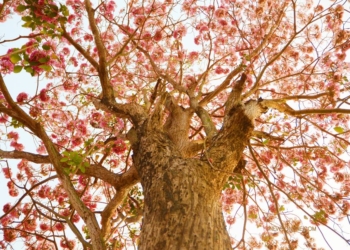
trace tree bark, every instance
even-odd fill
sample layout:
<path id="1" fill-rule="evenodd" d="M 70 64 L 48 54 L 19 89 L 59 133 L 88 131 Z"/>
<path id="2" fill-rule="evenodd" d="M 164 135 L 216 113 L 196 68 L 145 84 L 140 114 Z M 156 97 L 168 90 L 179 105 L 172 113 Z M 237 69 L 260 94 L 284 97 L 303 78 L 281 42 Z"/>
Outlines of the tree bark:
<path id="1" fill-rule="evenodd" d="M 141 250 L 174 249 L 209 249 L 226 250 L 231 248 L 230 239 L 224 223 L 220 201 L 222 186 L 217 180 L 213 179 L 213 170 L 210 165 L 203 160 L 187 158 L 183 158 L 173 145 L 167 135 L 161 132 L 153 132 L 140 140 L 138 149 L 133 156 L 140 175 L 144 193 L 144 199 L 145 205 L 142 226 L 142 230 L 139 248 Z"/>
<path id="2" fill-rule="evenodd" d="M 177 130 L 182 129 L 181 123 L 183 116 L 174 114 L 168 117 L 171 121 L 172 130 L 159 128 L 151 120 L 146 122 L 136 131 L 135 140 L 132 140 L 133 156 L 133 162 L 139 174 L 144 194 L 144 210 L 139 250 L 153 250 L 162 249 L 173 250 L 190 249 L 227 250 L 232 248 L 229 236 L 224 223 L 220 200 L 221 192 L 224 184 L 227 180 L 228 176 L 232 174 L 242 157 L 243 151 L 253 130 L 254 119 L 260 115 L 265 109 L 259 101 L 252 100 L 243 105 L 239 101 L 229 102 L 222 127 L 215 136 L 205 143 L 202 152 L 195 157 L 187 156 L 185 151 L 187 147 L 179 147 L 179 141 L 186 139 L 188 133 L 181 133 Z"/>

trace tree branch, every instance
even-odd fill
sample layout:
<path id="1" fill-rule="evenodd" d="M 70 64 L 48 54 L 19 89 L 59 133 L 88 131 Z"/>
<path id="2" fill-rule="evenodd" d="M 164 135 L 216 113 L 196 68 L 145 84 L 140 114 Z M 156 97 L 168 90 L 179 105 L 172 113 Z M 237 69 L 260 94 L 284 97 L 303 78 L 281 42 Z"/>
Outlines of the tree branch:
<path id="1" fill-rule="evenodd" d="M 92 244 L 95 250 L 104 250 L 104 243 L 100 236 L 100 229 L 97 221 L 95 215 L 91 211 L 84 203 L 80 198 L 73 185 L 69 177 L 63 170 L 63 163 L 60 162 L 61 156 L 56 147 L 52 142 L 46 133 L 44 128 L 27 114 L 15 103 L 10 95 L 4 82 L 1 73 L 0 75 L 0 89 L 4 96 L 11 109 L 7 109 L 2 105 L 2 109 L 8 113 L 6 114 L 11 114 L 26 126 L 37 136 L 42 140 L 45 147 L 49 155 L 50 162 L 54 167 L 68 196 L 71 203 L 74 208 L 82 218 L 90 229 L 91 230 L 90 235 L 92 240 Z"/>
<path id="2" fill-rule="evenodd" d="M 139 182 L 139 177 L 135 167 L 131 166 L 125 173 L 119 174 L 114 173 L 108 170 L 104 167 L 96 164 L 86 168 L 85 175 L 95 177 L 102 180 L 107 183 L 108 183 L 113 186 L 117 190 L 124 188 L 128 188 L 131 187 Z"/>
<path id="3" fill-rule="evenodd" d="M 127 188 L 122 188 L 118 190 L 117 191 L 117 192 L 112 199 L 108 203 L 101 214 L 102 235 L 102 236 L 106 241 L 110 235 L 111 227 L 112 226 L 111 219 L 118 206 L 122 203 L 127 194 L 129 189 Z"/>
<path id="4" fill-rule="evenodd" d="M 200 106 L 204 106 L 209 103 L 212 99 L 222 91 L 230 84 L 231 80 L 243 70 L 244 66 L 242 64 L 237 67 L 237 68 L 230 72 L 222 83 L 213 91 L 207 94 L 199 103 Z"/>
<path id="5" fill-rule="evenodd" d="M 91 55 L 79 44 L 66 32 L 65 27 L 62 26 L 63 32 L 62 36 L 68 40 L 73 47 L 77 49 L 90 63 L 98 72 L 99 65 Z"/>
<path id="6" fill-rule="evenodd" d="M 167 75 L 162 73 L 161 70 L 155 63 L 148 52 L 149 51 L 147 51 L 138 45 L 137 45 L 135 41 L 134 43 L 137 49 L 141 51 L 149 60 L 156 74 L 163 79 L 172 84 L 175 89 L 179 91 L 184 93 L 186 92 L 186 88 L 175 81 L 174 79 Z"/>
<path id="7" fill-rule="evenodd" d="M 109 100 L 105 99 L 101 100 L 97 98 L 93 98 L 93 104 L 95 105 L 96 109 L 100 109 L 110 113 L 111 112 L 118 117 L 122 118 L 126 118 L 130 119 L 135 126 L 141 125 L 145 120 L 147 117 L 147 115 L 143 107 L 135 103 L 120 104 L 115 102 L 116 101 L 109 102 Z"/>
<path id="8" fill-rule="evenodd" d="M 295 110 L 285 103 L 286 101 L 282 99 L 277 99 L 279 100 L 264 100 L 260 103 L 265 106 L 271 108 L 273 108 L 281 112 L 294 116 L 300 116 L 306 114 L 332 114 L 337 113 L 346 114 L 350 114 L 350 109 L 338 109 L 340 108 L 332 109 L 311 109 Z"/>
<path id="9" fill-rule="evenodd" d="M 14 150 L 15 151 L 4 151 L 0 149 L 0 157 L 4 158 L 13 159 L 25 159 L 31 162 L 39 164 L 45 164 L 50 163 L 50 161 L 49 156 L 45 155 L 45 156 L 37 154 L 26 152 Z"/>
<path id="10" fill-rule="evenodd" d="M 4 96 L 6 101 L 9 105 L 11 109 L 6 108 L 3 104 L 0 103 L 0 112 L 6 113 L 7 114 L 15 118 L 34 132 L 35 132 L 39 124 L 35 121 L 17 105 L 12 98 L 6 86 L 1 73 L 0 74 L 0 89 Z"/>
<path id="11" fill-rule="evenodd" d="M 113 103 L 115 102 L 114 95 L 114 91 L 112 85 L 110 84 L 107 67 L 108 66 L 107 59 L 107 53 L 100 35 L 100 33 L 96 24 L 94 16 L 94 11 L 92 8 L 90 0 L 86 0 L 84 1 L 86 10 L 88 15 L 89 24 L 94 37 L 94 39 L 99 57 L 99 65 L 98 69 L 102 90 L 102 99 L 106 99 L 109 103 Z"/>
<path id="12" fill-rule="evenodd" d="M 241 97 L 243 89 L 244 84 L 247 78 L 247 76 L 244 72 L 241 76 L 241 77 L 235 84 L 226 102 L 225 107 L 225 117 L 231 109 L 237 105 L 241 103 Z"/>

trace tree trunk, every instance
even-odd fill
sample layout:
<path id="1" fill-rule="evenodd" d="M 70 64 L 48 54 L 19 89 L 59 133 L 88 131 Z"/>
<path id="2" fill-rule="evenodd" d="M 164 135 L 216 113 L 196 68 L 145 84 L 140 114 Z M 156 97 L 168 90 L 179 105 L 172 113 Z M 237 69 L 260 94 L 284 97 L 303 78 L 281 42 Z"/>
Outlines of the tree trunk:
<path id="1" fill-rule="evenodd" d="M 220 201 L 221 191 L 228 176 L 232 174 L 241 158 L 245 146 L 253 129 L 253 120 L 266 110 L 261 106 L 260 101 L 249 101 L 244 105 L 229 102 L 222 127 L 208 143 L 208 148 L 205 143 L 201 154 L 196 157 L 189 158 L 185 151 L 184 142 L 186 142 L 188 133 L 181 132 L 187 123 L 182 118 L 187 114 L 185 109 L 173 107 L 170 111 L 178 111 L 170 116 L 171 123 L 165 130 L 159 129 L 154 125 L 154 119 L 144 123 L 136 133 L 135 139 L 131 140 L 133 151 L 133 161 L 141 179 L 144 195 L 144 211 L 139 250 L 170 250 L 191 249 L 226 250 L 231 249 L 230 239 L 224 223 Z"/>
<path id="2" fill-rule="evenodd" d="M 224 250 L 231 249 L 230 239 L 224 223 L 220 201 L 223 179 L 220 180 L 214 177 L 212 168 L 206 161 L 198 159 L 183 158 L 166 135 L 161 132 L 154 132 L 141 139 L 137 152 L 133 156 L 140 175 L 143 188 L 145 205 L 139 250 L 175 249 L 209 249 Z"/>

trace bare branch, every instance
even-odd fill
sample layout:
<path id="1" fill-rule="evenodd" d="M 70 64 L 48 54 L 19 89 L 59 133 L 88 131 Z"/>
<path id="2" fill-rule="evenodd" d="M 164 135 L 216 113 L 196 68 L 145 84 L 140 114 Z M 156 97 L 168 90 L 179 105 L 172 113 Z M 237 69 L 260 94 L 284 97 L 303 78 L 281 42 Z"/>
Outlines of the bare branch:
<path id="1" fill-rule="evenodd" d="M 233 78 L 241 72 L 244 68 L 244 66 L 243 65 L 239 65 L 238 67 L 229 73 L 229 74 L 221 84 L 213 91 L 207 94 L 199 103 L 200 106 L 204 106 L 209 103 L 212 99 L 227 87 L 230 83 Z"/>
<path id="2" fill-rule="evenodd" d="M 109 81 L 109 79 L 107 67 L 108 66 L 106 54 L 107 56 L 107 54 L 97 26 L 96 23 L 94 15 L 94 11 L 92 8 L 90 0 L 86 0 L 84 1 L 85 5 L 85 9 L 86 9 L 91 30 L 93 34 L 97 50 L 99 57 L 99 65 L 98 69 L 102 90 L 102 98 L 108 100 L 109 104 L 115 102 L 114 97 L 114 92 L 112 86 Z"/>
<path id="3" fill-rule="evenodd" d="M 111 221 L 111 219 L 118 206 L 122 203 L 128 192 L 128 188 L 122 188 L 118 190 L 117 191 L 117 192 L 112 199 L 112 200 L 109 201 L 107 205 L 104 209 L 101 215 L 102 232 L 102 236 L 105 240 L 109 239 L 106 237 L 110 236 L 111 226 L 112 226 Z"/>
<path id="4" fill-rule="evenodd" d="M 350 114 L 350 109 L 341 109 L 337 108 L 333 109 L 311 109 L 295 110 L 285 103 L 285 100 L 281 99 L 277 99 L 279 100 L 263 100 L 261 103 L 265 106 L 271 108 L 273 108 L 281 112 L 294 116 L 298 116 L 306 114 L 332 114 L 337 113 L 346 114 Z"/>
<path id="5" fill-rule="evenodd" d="M 97 70 L 99 69 L 99 65 L 91 55 L 79 44 L 67 33 L 64 27 L 62 27 L 63 31 L 63 32 L 62 36 L 67 39 L 70 43 L 71 44 L 88 60 L 93 67 Z"/>
<path id="6" fill-rule="evenodd" d="M 241 77 L 235 84 L 226 102 L 225 107 L 225 117 L 230 110 L 241 102 L 241 97 L 243 89 L 244 84 L 247 78 L 247 76 L 244 72 L 241 76 Z"/>
<path id="7" fill-rule="evenodd" d="M 25 159 L 29 161 L 34 163 L 41 164 L 50 163 L 50 161 L 49 156 L 45 155 L 45 156 L 37 154 L 26 152 L 14 150 L 15 151 L 4 151 L 0 149 L 0 157 L 4 158 L 13 159 Z"/>
<path id="8" fill-rule="evenodd" d="M 5 98 L 5 99 L 12 109 L 12 110 L 8 109 L 2 104 L 0 104 L 0 112 L 3 112 L 15 118 L 19 121 L 25 125 L 34 132 L 37 129 L 38 123 L 36 122 L 26 113 L 15 103 L 10 94 L 6 86 L 1 73 L 0 74 L 0 89 L 3 94 Z"/>
<path id="9" fill-rule="evenodd" d="M 125 173 L 121 174 L 117 174 L 112 172 L 108 170 L 104 167 L 100 165 L 94 164 L 96 165 L 90 165 L 92 166 L 86 168 L 86 172 L 84 174 L 88 176 L 92 176 L 102 180 L 108 183 L 117 189 L 117 190 L 131 187 L 139 182 L 139 177 L 135 167 L 131 166 Z"/>
<path id="10" fill-rule="evenodd" d="M 15 38 L 11 39 L 4 40 L 0 42 L 0 44 L 9 42 L 16 41 L 20 39 L 27 38 L 34 38 L 38 36 L 39 36 L 43 35 L 40 33 L 36 33 L 38 34 L 32 34 L 27 36 L 23 36 L 21 35 Z M 18 52 L 18 51 L 19 50 L 15 51 Z M 26 48 L 28 48 L 27 46 Z"/>
<path id="11" fill-rule="evenodd" d="M 96 109 L 99 109 L 103 110 L 107 112 L 111 112 L 118 117 L 123 118 L 128 118 L 132 121 L 135 126 L 141 125 L 144 120 L 146 119 L 147 115 L 143 107 L 133 102 L 132 103 L 122 104 L 116 103 L 114 100 L 112 103 L 110 102 L 106 99 L 99 100 L 98 98 L 94 98 L 93 103 L 95 105 Z"/>

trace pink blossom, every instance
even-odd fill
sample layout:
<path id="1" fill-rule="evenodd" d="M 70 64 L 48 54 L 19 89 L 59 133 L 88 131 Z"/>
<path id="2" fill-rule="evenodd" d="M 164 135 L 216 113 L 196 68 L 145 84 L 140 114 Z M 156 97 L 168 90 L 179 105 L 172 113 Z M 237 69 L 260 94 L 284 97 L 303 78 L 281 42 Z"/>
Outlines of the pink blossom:
<path id="1" fill-rule="evenodd" d="M 50 100 L 50 98 L 48 94 L 47 95 L 47 91 L 46 89 L 42 89 L 39 94 L 39 97 L 41 101 L 46 102 Z"/>
<path id="2" fill-rule="evenodd" d="M 24 92 L 20 92 L 22 93 L 18 94 L 17 98 L 17 102 L 20 103 L 22 103 L 28 99 L 28 94 Z"/>
<path id="3" fill-rule="evenodd" d="M 65 228 L 64 224 L 63 224 L 59 222 L 60 223 L 56 223 L 54 226 L 54 229 L 58 231 L 63 231 Z"/>
<path id="4" fill-rule="evenodd" d="M 5 73 L 9 72 L 13 72 L 14 68 L 14 64 L 10 61 L 9 57 L 2 57 L 0 60 L 0 71 L 1 71 Z"/>
<path id="5" fill-rule="evenodd" d="M 0 114 L 0 123 L 5 123 L 9 120 L 7 120 L 8 116 L 5 114 Z"/>
<path id="6" fill-rule="evenodd" d="M 218 66 L 217 68 L 216 66 L 215 73 L 218 74 L 222 74 L 226 71 L 220 66 Z"/>
<path id="7" fill-rule="evenodd" d="M 113 146 L 112 151 L 116 153 L 116 154 L 120 154 L 124 153 L 126 149 L 126 145 L 124 141 L 122 139 L 118 139 L 115 141 L 114 148 Z"/>
<path id="8" fill-rule="evenodd" d="M 19 136 L 17 132 L 12 131 L 8 133 L 7 136 L 8 139 L 13 139 L 11 140 L 17 141 L 19 138 Z"/>
<path id="9" fill-rule="evenodd" d="M 194 52 L 190 52 L 188 57 L 191 62 L 193 62 L 193 61 L 198 59 L 199 55 L 198 52 L 192 51 Z"/>
<path id="10" fill-rule="evenodd" d="M 35 118 L 39 116 L 41 112 L 39 108 L 32 106 L 31 105 L 29 112 L 30 115 Z"/>
<path id="11" fill-rule="evenodd" d="M 9 212 L 10 208 L 11 210 L 11 205 L 12 204 L 8 203 L 4 205 L 3 208 L 3 212 L 5 213 Z"/>
<path id="12" fill-rule="evenodd" d="M 2 170 L 6 179 L 10 179 L 11 177 L 11 169 L 7 167 L 6 168 L 2 168 Z"/>
<path id="13" fill-rule="evenodd" d="M 83 141 L 81 137 L 77 137 L 73 139 L 72 142 L 72 146 L 75 147 L 76 147 L 82 144 Z"/>
<path id="14" fill-rule="evenodd" d="M 158 42 L 162 40 L 162 34 L 161 30 L 157 30 L 154 35 L 153 38 L 154 40 Z"/>
<path id="15" fill-rule="evenodd" d="M 224 26 L 228 25 L 228 22 L 226 20 L 222 19 L 220 19 L 219 22 L 222 26 Z"/>
<path id="16" fill-rule="evenodd" d="M 17 234 L 15 230 L 8 229 L 4 229 L 3 232 L 3 237 L 6 242 L 12 242 L 17 238 Z"/>
<path id="17" fill-rule="evenodd" d="M 179 39 L 185 36 L 187 32 L 186 28 L 183 26 L 179 26 L 173 33 L 173 37 L 177 39 Z"/>
<path id="18" fill-rule="evenodd" d="M 216 18 L 221 18 L 225 17 L 227 11 L 225 11 L 227 10 L 223 8 L 220 8 L 216 9 L 214 14 Z"/>
<path id="19" fill-rule="evenodd" d="M 209 27 L 206 25 L 204 24 L 200 26 L 199 31 L 201 33 L 209 31 Z"/>
<path id="20" fill-rule="evenodd" d="M 10 146 L 15 148 L 15 150 L 21 151 L 25 148 L 24 147 L 22 144 L 15 142 L 17 141 L 12 141 L 10 144 Z"/>
<path id="21" fill-rule="evenodd" d="M 91 34 L 87 34 L 85 35 L 84 36 L 84 40 L 87 41 L 93 41 L 93 36 Z"/>

